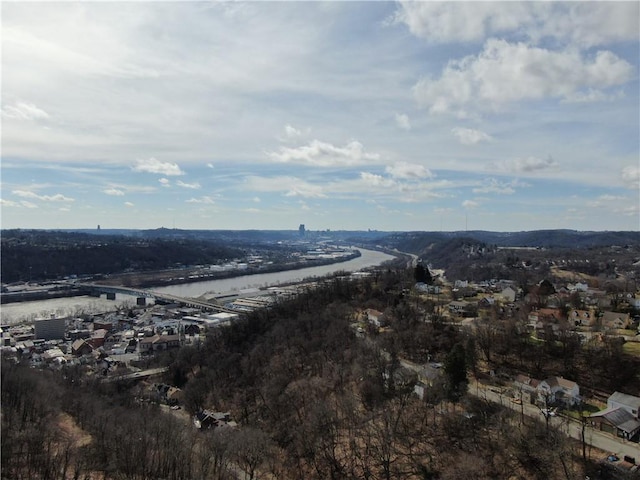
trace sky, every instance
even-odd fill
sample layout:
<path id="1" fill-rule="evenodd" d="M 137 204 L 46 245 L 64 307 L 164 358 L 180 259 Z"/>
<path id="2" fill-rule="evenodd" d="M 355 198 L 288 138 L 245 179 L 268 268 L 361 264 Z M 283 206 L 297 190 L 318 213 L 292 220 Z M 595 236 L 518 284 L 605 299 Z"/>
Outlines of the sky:
<path id="1" fill-rule="evenodd" d="M 515 231 L 564 228 L 582 230 L 640 230 L 640 3 L 636 2 L 287 2 L 1 2 L 1 228 L 101 229 L 296 229 L 303 223 L 307 230 L 452 231 L 469 230 Z"/>

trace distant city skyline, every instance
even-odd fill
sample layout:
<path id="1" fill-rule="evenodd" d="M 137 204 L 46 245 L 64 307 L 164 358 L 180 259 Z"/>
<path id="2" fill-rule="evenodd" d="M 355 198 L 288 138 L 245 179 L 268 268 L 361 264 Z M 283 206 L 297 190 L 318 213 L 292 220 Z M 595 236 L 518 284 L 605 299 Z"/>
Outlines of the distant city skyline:
<path id="1" fill-rule="evenodd" d="M 640 7 L 638 2 L 237 2 L 2 2 L 2 62 L 1 227 L 67 229 L 239 229 L 294 230 L 304 223 L 307 230 L 454 231 L 472 230 L 513 231 L 546 229 L 605 230 L 640 230 Z"/>

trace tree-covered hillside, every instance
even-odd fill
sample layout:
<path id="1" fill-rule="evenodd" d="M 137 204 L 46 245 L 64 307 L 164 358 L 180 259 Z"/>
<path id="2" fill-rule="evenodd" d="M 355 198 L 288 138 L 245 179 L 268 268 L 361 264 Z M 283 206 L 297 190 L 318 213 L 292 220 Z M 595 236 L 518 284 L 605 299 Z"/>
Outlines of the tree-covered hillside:
<path id="1" fill-rule="evenodd" d="M 2 281 L 6 283 L 21 281 L 55 279 L 73 275 L 112 274 L 130 270 L 143 271 L 170 268 L 180 265 L 209 264 L 244 255 L 244 250 L 225 244 L 200 240 L 166 240 L 158 238 L 146 239 L 127 236 L 100 236 L 76 233 L 12 230 L 2 231 L 1 246 L 1 261 Z"/>

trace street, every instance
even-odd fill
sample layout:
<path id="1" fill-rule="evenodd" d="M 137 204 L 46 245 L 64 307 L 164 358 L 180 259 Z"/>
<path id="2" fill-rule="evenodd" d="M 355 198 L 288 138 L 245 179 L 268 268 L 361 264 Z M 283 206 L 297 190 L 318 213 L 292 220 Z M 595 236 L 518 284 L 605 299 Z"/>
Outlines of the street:
<path id="1" fill-rule="evenodd" d="M 588 445 L 604 451 L 608 454 L 614 453 L 621 458 L 626 455 L 635 458 L 638 463 L 640 460 L 640 444 L 631 442 L 614 437 L 608 433 L 593 429 L 591 426 L 587 426 L 585 432 L 585 440 Z M 472 381 L 469 386 L 469 393 L 480 398 L 508 407 L 519 413 L 523 412 L 525 416 L 545 420 L 541 411 L 537 406 L 525 403 L 521 405 L 512 402 L 508 396 L 493 391 L 488 387 L 478 383 L 479 382 Z M 555 416 L 549 418 L 549 425 L 564 432 L 569 436 L 580 441 L 582 427 L 581 423 L 564 416 Z"/>

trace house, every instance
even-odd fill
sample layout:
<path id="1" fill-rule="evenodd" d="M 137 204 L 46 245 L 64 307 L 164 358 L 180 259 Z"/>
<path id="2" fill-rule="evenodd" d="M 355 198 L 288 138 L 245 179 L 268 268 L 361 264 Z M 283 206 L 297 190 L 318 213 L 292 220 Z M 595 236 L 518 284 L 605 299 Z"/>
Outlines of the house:
<path id="1" fill-rule="evenodd" d="M 203 430 L 212 428 L 228 426 L 229 427 L 234 427 L 238 425 L 233 421 L 230 418 L 230 413 L 214 412 L 207 410 L 200 410 L 194 417 L 193 421 L 196 428 Z"/>
<path id="2" fill-rule="evenodd" d="M 384 314 L 382 312 L 372 309 L 366 309 L 365 312 L 366 320 L 373 325 L 377 327 L 381 327 L 386 325 L 386 322 L 384 318 Z"/>
<path id="3" fill-rule="evenodd" d="M 42 355 L 42 359 L 47 363 L 66 363 L 65 355 L 60 348 L 56 347 L 44 351 Z"/>
<path id="4" fill-rule="evenodd" d="M 182 390 L 176 387 L 161 383 L 159 384 L 153 384 L 149 389 L 148 393 L 151 399 L 171 405 L 176 405 L 184 401 L 184 394 Z"/>
<path id="5" fill-rule="evenodd" d="M 184 334 L 188 336 L 196 336 L 200 334 L 201 332 L 201 327 L 198 325 L 194 323 L 195 324 L 186 324 L 184 327 Z"/>
<path id="6" fill-rule="evenodd" d="M 534 323 L 539 321 L 548 322 L 552 322 L 556 323 L 564 320 L 564 316 L 562 311 L 557 308 L 539 308 L 541 309 L 534 310 L 530 312 L 528 318 L 530 322 Z"/>
<path id="7" fill-rule="evenodd" d="M 592 310 L 580 310 L 576 309 L 574 310 L 570 310 L 568 316 L 570 321 L 572 325 L 581 326 L 589 326 L 593 325 L 596 321 L 596 313 Z"/>
<path id="8" fill-rule="evenodd" d="M 636 295 L 632 295 L 628 296 L 627 300 L 630 306 L 635 309 L 640 309 L 640 296 Z"/>
<path id="9" fill-rule="evenodd" d="M 521 392 L 523 399 L 527 398 L 530 403 L 534 403 L 537 396 L 537 388 L 540 382 L 539 380 L 530 377 L 522 374 L 518 374 L 514 380 L 514 385 L 515 389 Z"/>
<path id="10" fill-rule="evenodd" d="M 178 335 L 159 335 L 157 334 L 150 337 L 142 338 L 139 342 L 139 349 L 141 353 L 162 350 L 166 350 L 170 348 L 179 347 L 180 345 L 180 340 Z"/>
<path id="11" fill-rule="evenodd" d="M 601 321 L 604 328 L 611 329 L 626 329 L 630 327 L 632 323 L 632 321 L 628 313 L 621 313 L 608 311 L 602 312 Z"/>
<path id="12" fill-rule="evenodd" d="M 433 294 L 440 294 L 442 290 L 440 286 L 438 285 L 431 285 L 421 282 L 419 282 L 415 284 L 415 288 L 418 292 L 422 293 Z"/>
<path id="13" fill-rule="evenodd" d="M 569 284 L 567 285 L 567 289 L 572 292 L 587 292 L 589 288 L 588 284 L 579 282 L 578 282 L 574 284 Z"/>
<path id="14" fill-rule="evenodd" d="M 574 382 L 561 377 L 554 376 L 546 379 L 540 382 L 537 387 L 538 397 L 539 402 L 546 405 L 559 403 L 569 407 L 577 405 L 581 402 L 579 390 L 579 386 Z"/>
<path id="15" fill-rule="evenodd" d="M 517 292 L 512 288 L 510 287 L 506 287 L 498 294 L 507 302 L 514 302 L 516 297 Z"/>
<path id="16" fill-rule="evenodd" d="M 607 399 L 607 408 L 590 416 L 591 423 L 594 427 L 625 439 L 637 441 L 640 437 L 640 397 L 622 393 L 623 392 L 615 392 Z"/>
<path id="17" fill-rule="evenodd" d="M 93 349 L 90 344 L 83 339 L 76 339 L 72 344 L 71 349 L 71 353 L 76 356 L 81 356 L 86 355 L 91 353 Z"/>
<path id="18" fill-rule="evenodd" d="M 426 393 L 442 375 L 441 370 L 437 369 L 432 366 L 428 365 L 418 370 L 417 374 L 418 376 L 418 380 L 414 386 L 414 392 L 422 401 L 424 398 Z"/>
<path id="19" fill-rule="evenodd" d="M 468 302 L 464 301 L 453 301 L 448 304 L 449 311 L 451 314 L 463 316 L 470 316 L 474 311 L 473 305 Z"/>
<path id="20" fill-rule="evenodd" d="M 635 417 L 640 419 L 640 397 L 639 397 L 615 391 L 608 399 L 607 402 L 607 408 L 622 408 L 627 411 Z"/>
<path id="21" fill-rule="evenodd" d="M 87 342 L 95 349 L 103 346 L 105 342 L 106 338 L 108 334 L 108 331 L 104 329 L 93 330 L 91 337 Z"/>
<path id="22" fill-rule="evenodd" d="M 483 297 L 483 298 L 479 300 L 477 304 L 477 308 L 480 310 L 489 309 L 496 304 L 496 301 L 494 297 Z"/>

